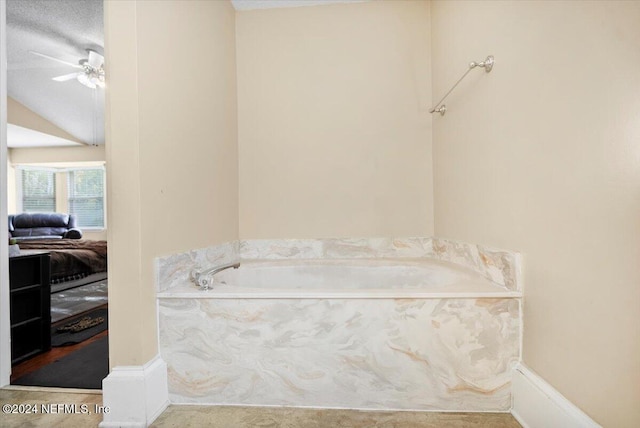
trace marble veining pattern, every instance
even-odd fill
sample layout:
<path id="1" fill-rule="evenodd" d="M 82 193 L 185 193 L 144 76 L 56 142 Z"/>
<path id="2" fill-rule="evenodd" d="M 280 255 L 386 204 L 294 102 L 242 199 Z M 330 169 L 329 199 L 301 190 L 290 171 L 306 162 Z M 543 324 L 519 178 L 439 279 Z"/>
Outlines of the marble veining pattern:
<path id="1" fill-rule="evenodd" d="M 329 239 L 323 240 L 323 256 L 326 258 L 418 258 L 429 257 L 433 254 L 431 238 L 426 238 L 414 237 L 412 238 L 347 238 Z"/>
<path id="2" fill-rule="evenodd" d="M 433 254 L 431 242 L 431 238 L 339 238 L 317 239 L 284 239 L 246 240 L 241 242 L 240 251 L 242 259 L 313 259 L 326 258 L 330 259 L 343 258 L 413 258 L 428 257 Z"/>
<path id="3" fill-rule="evenodd" d="M 244 240 L 240 242 L 240 255 L 242 259 L 308 259 L 321 258 L 323 251 L 323 241 L 318 239 L 263 239 L 259 240 Z"/>
<path id="4" fill-rule="evenodd" d="M 174 287 L 189 284 L 189 274 L 194 269 L 200 269 L 239 261 L 239 241 L 232 242 L 223 244 L 162 257 L 156 259 L 156 288 L 157 292 L 162 292 Z"/>
<path id="5" fill-rule="evenodd" d="M 179 285 L 185 285 L 188 281 L 189 272 L 195 268 L 212 266 L 241 260 L 317 259 L 382 258 L 432 258 L 457 264 L 472 269 L 497 284 L 513 291 L 522 291 L 521 257 L 519 253 L 491 248 L 486 246 L 464 243 L 446 239 L 415 237 L 411 238 L 351 238 L 250 240 L 236 241 L 210 247 L 167 256 L 156 259 L 157 292 L 162 292 Z"/>
<path id="6" fill-rule="evenodd" d="M 521 256 L 518 252 L 495 249 L 485 246 L 460 242 L 439 238 L 432 238 L 433 252 L 433 257 L 445 261 L 468 267 L 474 270 L 493 282 L 510 290 L 518 291 L 522 291 Z"/>
<path id="7" fill-rule="evenodd" d="M 159 299 L 160 352 L 168 365 L 170 397 L 173 403 L 195 403 L 334 407 L 339 408 L 475 411 L 507 411 L 510 406 L 510 371 L 519 358 L 520 300 L 506 298 L 484 299 L 247 299 L 221 300 L 213 299 Z"/>

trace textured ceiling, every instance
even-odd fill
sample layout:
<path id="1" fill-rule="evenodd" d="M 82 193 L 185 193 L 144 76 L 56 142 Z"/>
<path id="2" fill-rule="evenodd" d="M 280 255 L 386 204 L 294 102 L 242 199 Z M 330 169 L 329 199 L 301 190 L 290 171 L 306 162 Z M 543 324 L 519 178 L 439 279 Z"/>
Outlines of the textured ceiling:
<path id="1" fill-rule="evenodd" d="M 28 108 L 80 140 L 90 144 L 104 144 L 104 93 L 102 89 L 93 90 L 81 85 L 76 79 L 65 82 L 51 81 L 53 77 L 71 73 L 78 70 L 60 63 L 31 54 L 31 50 L 77 64 L 79 60 L 87 57 L 86 49 L 92 49 L 104 55 L 103 16 L 103 0 L 7 0 L 7 38 L 8 60 L 7 69 L 8 95 Z"/>

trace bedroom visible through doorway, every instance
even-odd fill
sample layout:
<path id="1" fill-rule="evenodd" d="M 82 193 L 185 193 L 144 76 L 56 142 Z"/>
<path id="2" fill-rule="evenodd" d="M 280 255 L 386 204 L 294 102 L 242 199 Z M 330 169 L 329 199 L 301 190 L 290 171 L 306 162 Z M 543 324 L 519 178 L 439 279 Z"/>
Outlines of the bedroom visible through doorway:
<path id="1" fill-rule="evenodd" d="M 107 214 L 105 137 L 104 126 L 104 95 L 105 85 L 103 0 L 32 0 L 28 1 L 6 0 L 7 105 L 6 132 L 6 203 L 8 218 L 9 257 L 8 261 L 11 347 L 11 384 L 50 387 L 100 389 L 102 380 L 108 373 L 108 329 Z"/>

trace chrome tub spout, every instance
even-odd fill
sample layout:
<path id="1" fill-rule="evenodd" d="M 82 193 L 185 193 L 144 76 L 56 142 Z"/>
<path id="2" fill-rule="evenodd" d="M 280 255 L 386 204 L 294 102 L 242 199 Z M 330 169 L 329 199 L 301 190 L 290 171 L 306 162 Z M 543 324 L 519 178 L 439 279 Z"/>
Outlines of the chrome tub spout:
<path id="1" fill-rule="evenodd" d="M 212 281 L 212 277 L 217 273 L 230 268 L 236 269 L 240 267 L 240 262 L 235 262 L 220 266 L 214 267 L 208 269 L 202 270 L 192 270 L 190 274 L 190 280 L 200 287 L 204 290 L 208 290 L 211 285 Z"/>

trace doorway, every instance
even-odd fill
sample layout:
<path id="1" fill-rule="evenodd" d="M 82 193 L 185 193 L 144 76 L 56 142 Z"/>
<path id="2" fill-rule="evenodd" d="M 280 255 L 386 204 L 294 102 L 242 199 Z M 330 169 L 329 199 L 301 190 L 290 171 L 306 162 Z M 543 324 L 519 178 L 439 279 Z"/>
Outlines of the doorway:
<path id="1" fill-rule="evenodd" d="M 10 319 L 3 318 L 2 384 L 100 389 L 102 380 L 108 373 L 108 326 L 107 300 L 108 292 L 106 230 L 106 177 L 104 139 L 104 37 L 102 0 L 33 0 L 28 2 L 8 0 L 3 1 L 6 37 L 2 36 L 3 50 L 7 62 L 6 83 L 1 92 L 7 117 L 2 119 L 7 145 L 2 147 L 3 200 L 7 201 L 0 214 L 8 216 L 9 255 L 2 253 L 2 299 L 11 309 Z M 6 351 L 4 333 L 8 330 L 11 336 L 10 358 Z M 87 371 L 86 361 L 96 362 Z M 83 371 L 75 370 L 82 363 Z"/>

